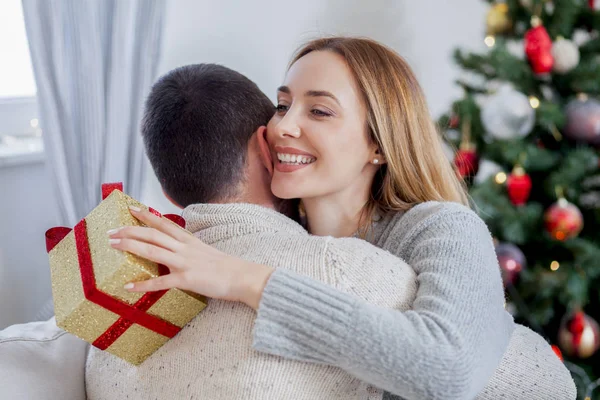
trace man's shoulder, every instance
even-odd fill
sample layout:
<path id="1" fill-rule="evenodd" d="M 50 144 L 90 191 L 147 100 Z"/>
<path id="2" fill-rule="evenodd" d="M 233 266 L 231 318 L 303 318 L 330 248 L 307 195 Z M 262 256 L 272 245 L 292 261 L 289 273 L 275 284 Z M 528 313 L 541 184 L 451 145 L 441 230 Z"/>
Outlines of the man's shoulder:
<path id="1" fill-rule="evenodd" d="M 235 227 L 228 227 L 228 232 L 222 232 L 218 235 L 219 239 L 211 242 L 205 241 L 214 247 L 231 254 L 236 254 L 240 256 L 251 253 L 261 257 L 268 261 L 293 257 L 299 258 L 314 257 L 319 257 L 327 247 L 331 238 L 327 237 L 319 237 L 301 233 L 296 231 L 289 231 L 273 227 L 271 228 L 262 226 L 257 228 L 253 231 L 246 230 L 243 234 L 236 233 Z M 201 240 L 205 239 L 202 234 L 210 233 L 207 231 L 195 233 Z"/>
<path id="2" fill-rule="evenodd" d="M 272 209 L 260 205 L 247 203 L 226 203 L 222 204 L 196 204 L 187 206 L 182 215 L 186 221 L 186 228 L 192 232 L 201 239 L 209 244 L 219 241 L 248 237 L 248 235 L 261 234 L 267 235 L 275 233 L 292 233 L 298 235 L 307 235 L 306 231 L 299 223 Z"/>
<path id="3" fill-rule="evenodd" d="M 330 237 L 329 242 L 329 247 L 333 249 L 338 249 L 351 251 L 353 253 L 370 252 L 378 254 L 383 252 L 387 253 L 387 251 L 370 243 L 366 240 L 355 237 L 346 237 L 338 238 Z"/>
<path id="4" fill-rule="evenodd" d="M 367 260 L 371 260 L 373 262 L 392 264 L 405 264 L 402 259 L 383 248 L 374 245 L 365 240 L 352 237 L 348 237 L 344 238 L 330 238 L 327 248 L 327 254 L 351 259 L 363 263 Z"/>

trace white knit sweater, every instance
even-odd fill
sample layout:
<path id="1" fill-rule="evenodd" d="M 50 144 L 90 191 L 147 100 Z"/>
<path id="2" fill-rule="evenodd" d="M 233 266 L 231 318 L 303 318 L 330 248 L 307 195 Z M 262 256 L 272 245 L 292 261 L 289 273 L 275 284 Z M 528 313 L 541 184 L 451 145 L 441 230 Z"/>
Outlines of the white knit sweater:
<path id="1" fill-rule="evenodd" d="M 204 399 L 208 400 L 247 399 L 382 399 L 383 391 L 360 380 L 338 367 L 292 360 L 252 350 L 253 330 L 256 313 L 244 304 L 211 300 L 207 308 L 194 319 L 176 336 L 137 368 L 106 352 L 91 347 L 86 366 L 86 391 L 89 399 Z M 359 239 L 310 236 L 300 225 L 276 212 L 259 206 L 247 204 L 229 204 L 225 205 L 193 205 L 184 210 L 187 227 L 205 242 L 225 252 L 255 262 L 283 268 L 295 273 L 320 281 L 332 288 L 382 307 L 405 310 L 411 305 L 416 293 L 416 275 L 411 267 L 389 253 Z M 310 299 L 304 305 L 310 308 Z"/>

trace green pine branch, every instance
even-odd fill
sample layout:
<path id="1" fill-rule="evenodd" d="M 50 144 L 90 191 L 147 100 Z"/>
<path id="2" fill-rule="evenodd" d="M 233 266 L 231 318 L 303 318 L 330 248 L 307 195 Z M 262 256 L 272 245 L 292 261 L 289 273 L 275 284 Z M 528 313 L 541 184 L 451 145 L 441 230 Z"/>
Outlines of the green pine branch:
<path id="1" fill-rule="evenodd" d="M 546 27 L 549 34 L 553 40 L 560 36 L 567 38 L 571 37 L 572 35 L 582 9 L 582 0 L 553 0 L 552 2 L 554 9 L 552 15 L 545 15 L 544 24 Z"/>
<path id="2" fill-rule="evenodd" d="M 599 244 L 584 238 L 575 238 L 565 242 L 565 245 L 572 253 L 574 257 L 574 263 L 580 266 L 589 279 L 592 280 L 600 278 L 600 265 L 598 262 L 600 259 L 600 248 Z"/>
<path id="3" fill-rule="evenodd" d="M 475 73 L 483 77 L 487 80 L 496 79 L 512 83 L 516 89 L 528 94 L 535 94 L 539 92 L 537 83 L 534 75 L 526 61 L 520 59 L 509 52 L 501 39 L 498 39 L 495 46 L 486 54 L 464 53 L 459 49 L 455 50 L 453 55 L 455 62 L 464 69 Z"/>
<path id="4" fill-rule="evenodd" d="M 554 128 L 561 129 L 564 125 L 566 121 L 566 118 L 560 104 L 552 102 L 545 101 L 541 101 L 539 106 L 536 110 L 536 124 L 540 126 L 549 131 L 550 131 Z"/>
<path id="5" fill-rule="evenodd" d="M 472 95 L 477 94 L 487 94 L 489 91 L 486 87 L 478 86 L 468 83 L 463 80 L 460 79 L 455 81 L 456 84 L 463 88 L 463 90 L 467 93 Z"/>
<path id="6" fill-rule="evenodd" d="M 579 48 L 580 54 L 583 56 L 591 55 L 593 56 L 597 56 L 600 52 L 600 35 L 599 37 L 593 38 L 585 43 L 581 46 Z"/>
<path id="7" fill-rule="evenodd" d="M 580 93 L 581 92 L 596 96 L 600 94 L 600 56 L 598 55 L 587 57 L 581 60 L 578 66 L 572 71 L 571 71 L 567 77 L 570 82 L 571 90 L 576 93 Z"/>
<path id="8" fill-rule="evenodd" d="M 566 197 L 576 202 L 582 190 L 581 185 L 582 180 L 598 169 L 598 157 L 596 153 L 593 149 L 585 147 L 580 147 L 569 151 L 561 161 L 560 165 L 557 170 L 551 173 L 548 178 L 546 184 L 546 192 L 551 199 L 555 195 L 557 186 L 562 188 Z"/>
<path id="9" fill-rule="evenodd" d="M 496 140 L 486 145 L 485 150 L 485 157 L 501 165 L 512 167 L 519 162 L 527 171 L 533 172 L 550 170 L 556 166 L 560 160 L 560 156 L 552 150 L 539 147 L 522 139 L 515 139 L 511 140 Z"/>
<path id="10" fill-rule="evenodd" d="M 590 9 L 587 5 L 581 8 L 576 25 L 580 28 L 585 29 L 589 31 L 593 30 L 600 31 L 600 12 Z M 585 0 L 584 3 L 588 3 Z"/>
<path id="11" fill-rule="evenodd" d="M 510 201 L 505 192 L 504 186 L 497 184 L 492 178 L 487 181 L 473 188 L 470 193 L 472 199 L 476 205 L 479 214 L 486 223 L 494 235 L 500 240 L 518 244 L 524 244 L 536 237 L 539 233 L 541 218 L 543 214 L 543 207 L 538 203 L 531 203 L 521 206 L 514 206 Z"/>

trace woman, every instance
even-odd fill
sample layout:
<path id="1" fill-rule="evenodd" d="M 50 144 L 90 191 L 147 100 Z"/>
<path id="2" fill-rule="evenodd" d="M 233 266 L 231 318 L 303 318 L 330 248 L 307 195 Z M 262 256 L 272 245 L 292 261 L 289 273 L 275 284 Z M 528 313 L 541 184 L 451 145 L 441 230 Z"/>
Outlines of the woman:
<path id="1" fill-rule="evenodd" d="M 194 268 L 173 273 L 168 286 L 158 287 L 149 281 L 130 284 L 133 291 L 178 287 L 220 299 L 244 302 L 258 311 L 255 327 L 255 349 L 295 359 L 333 364 L 372 384 L 410 398 L 473 398 L 485 385 L 502 358 L 515 324 L 504 310 L 502 284 L 490 235 L 484 223 L 468 208 L 465 190 L 445 157 L 422 92 L 410 68 L 396 53 L 371 40 L 344 38 L 313 40 L 300 50 L 292 62 L 278 96 L 277 112 L 268 126 L 268 147 L 274 163 L 272 190 L 280 198 L 302 198 L 310 233 L 338 237 L 360 235 L 404 259 L 417 271 L 420 286 L 412 311 L 402 312 L 371 306 L 321 283 L 285 271 L 236 260 L 197 241 L 175 256 L 189 259 Z M 239 268 L 255 271 L 254 278 L 240 284 L 231 278 Z M 158 219 L 143 212 L 132 213 L 150 226 L 161 229 Z M 319 308 L 307 308 L 305 299 L 317 297 L 321 300 Z M 183 273 L 204 277 L 190 286 Z M 369 339 L 356 344 L 356 337 Z"/>

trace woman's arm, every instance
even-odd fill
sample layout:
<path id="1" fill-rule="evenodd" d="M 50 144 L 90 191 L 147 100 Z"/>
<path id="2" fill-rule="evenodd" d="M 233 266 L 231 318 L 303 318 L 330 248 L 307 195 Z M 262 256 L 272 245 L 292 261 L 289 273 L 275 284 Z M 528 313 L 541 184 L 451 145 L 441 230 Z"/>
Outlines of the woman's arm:
<path id="1" fill-rule="evenodd" d="M 273 271 L 270 267 L 241 260 L 214 249 L 173 224 L 146 211 L 132 210 L 132 214 L 148 227 L 126 227 L 110 234 L 113 247 L 133 253 L 169 267 L 171 274 L 126 286 L 133 291 L 151 291 L 177 287 L 223 300 L 240 301 L 259 309 L 255 325 L 255 349 L 295 359 L 335 365 L 370 383 L 409 399 L 457 399 L 472 398 L 482 389 L 500 361 L 514 327 L 512 319 L 504 310 L 501 279 L 490 235 L 484 223 L 468 209 L 456 205 L 445 206 L 433 211 L 421 205 L 415 207 L 397 222 L 386 245 L 415 269 L 420 286 L 412 310 L 405 312 L 372 305 L 322 283 L 282 270 Z"/>
<path id="2" fill-rule="evenodd" d="M 422 213 L 424 218 L 418 218 L 419 206 L 408 212 L 398 223 L 410 226 L 399 226 L 392 233 L 389 241 L 397 248 L 396 255 L 405 259 L 418 273 L 419 289 L 412 310 L 404 312 L 374 306 L 316 281 L 282 270 L 275 271 L 264 288 L 255 325 L 254 346 L 257 350 L 290 358 L 338 366 L 366 381 L 407 399 L 466 399 L 475 397 L 483 388 L 500 362 L 514 328 L 512 318 L 504 310 L 502 284 L 491 237 L 483 221 L 466 208 L 449 206 Z"/>

